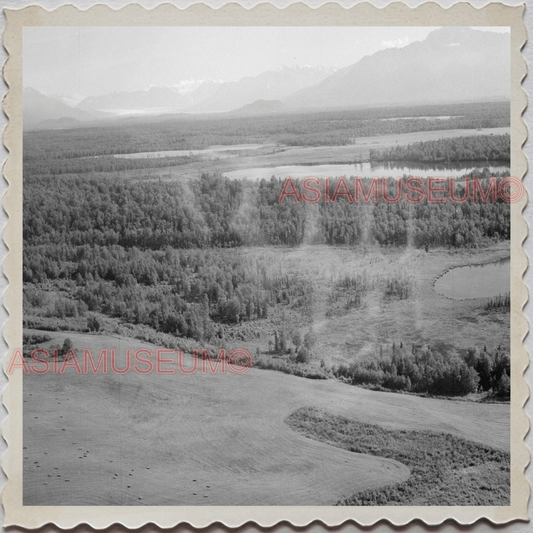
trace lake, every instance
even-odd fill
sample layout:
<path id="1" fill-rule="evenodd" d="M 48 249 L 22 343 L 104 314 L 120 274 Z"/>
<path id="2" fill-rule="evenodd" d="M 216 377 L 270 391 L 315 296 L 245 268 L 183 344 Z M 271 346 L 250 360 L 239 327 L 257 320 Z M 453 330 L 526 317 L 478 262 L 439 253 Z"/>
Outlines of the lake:
<path id="1" fill-rule="evenodd" d="M 233 179 L 249 179 L 254 180 L 269 179 L 273 176 L 281 178 L 296 178 L 315 177 L 320 178 L 345 176 L 349 177 L 353 176 L 370 178 L 377 177 L 389 177 L 398 178 L 404 175 L 410 175 L 425 178 L 432 176 L 437 177 L 460 177 L 477 168 L 481 169 L 488 166 L 491 172 L 502 172 L 509 169 L 509 165 L 487 165 L 487 161 L 469 161 L 469 162 L 434 164 L 400 162 L 396 163 L 385 162 L 381 163 L 344 164 L 296 165 L 269 167 L 262 167 L 242 169 L 223 172 L 224 176 Z"/>
<path id="2" fill-rule="evenodd" d="M 499 261 L 481 265 L 472 265 L 454 268 L 450 270 L 440 277 L 435 283 L 435 289 L 437 293 L 456 300 L 468 299 L 486 297 L 494 297 L 500 295 L 504 295 L 510 292 L 510 258 L 499 260 Z"/>

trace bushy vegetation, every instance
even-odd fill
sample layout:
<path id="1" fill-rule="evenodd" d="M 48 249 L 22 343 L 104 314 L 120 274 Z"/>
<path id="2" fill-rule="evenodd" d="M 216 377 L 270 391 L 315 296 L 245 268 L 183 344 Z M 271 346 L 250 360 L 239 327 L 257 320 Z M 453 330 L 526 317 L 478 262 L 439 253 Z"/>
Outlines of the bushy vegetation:
<path id="1" fill-rule="evenodd" d="M 184 250 L 168 248 L 164 251 L 125 249 L 119 246 L 103 247 L 97 246 L 71 247 L 58 245 L 31 247 L 23 253 L 31 259 L 24 264 L 25 285 L 23 297 L 25 327 L 55 331 L 72 329 L 78 331 L 105 332 L 103 317 L 137 326 L 143 325 L 159 332 L 204 342 L 218 343 L 223 340 L 241 341 L 256 337 L 258 330 L 269 331 L 272 326 L 268 320 L 274 307 L 278 310 L 273 314 L 278 340 L 272 337 L 272 348 L 275 353 L 287 353 L 291 347 L 299 362 L 307 362 L 316 339 L 308 330 L 318 307 L 326 304 L 326 316 L 349 312 L 356 294 L 364 287 L 364 296 L 371 292 L 386 302 L 390 300 L 389 287 L 396 280 L 406 279 L 405 271 L 396 269 L 393 274 L 377 271 L 372 274 L 341 276 L 332 282 L 332 289 L 313 278 L 283 267 L 277 260 L 267 261 L 269 252 L 239 253 L 223 250 Z M 285 310 L 291 314 L 289 318 L 283 317 Z"/>
<path id="2" fill-rule="evenodd" d="M 119 158 L 112 156 L 93 156 L 95 157 L 64 159 L 52 159 L 47 162 L 46 168 L 42 167 L 42 162 L 28 158 L 26 162 L 29 175 L 44 172 L 48 175 L 75 175 L 91 173 L 118 173 L 130 170 L 143 170 L 173 167 L 187 164 L 198 160 L 199 158 L 192 156 L 145 158 Z"/>
<path id="3" fill-rule="evenodd" d="M 509 399 L 510 363 L 510 356 L 499 347 L 491 354 L 485 349 L 481 352 L 476 348 L 470 348 L 462 358 L 454 349 L 444 346 L 411 346 L 408 350 L 401 342 L 399 346 L 393 345 L 390 351 L 384 351 L 382 346 L 380 355 L 347 365 L 339 365 L 332 369 L 333 375 L 355 385 L 364 385 L 396 391 L 404 391 L 429 394 L 458 396 L 481 391 L 492 391 L 497 397 Z"/>
<path id="4" fill-rule="evenodd" d="M 328 298 L 328 303 L 330 307 L 326 313 L 326 316 L 335 316 L 361 307 L 365 296 L 369 291 L 375 289 L 375 278 L 369 276 L 366 271 L 359 274 L 352 274 L 346 275 L 335 282 L 332 290 Z"/>
<path id="5" fill-rule="evenodd" d="M 491 298 L 485 305 L 485 309 L 490 310 L 497 310 L 510 311 L 510 293 L 504 295 L 500 295 L 494 298 Z"/>
<path id="6" fill-rule="evenodd" d="M 51 337 L 46 334 L 28 334 L 24 333 L 23 336 L 23 344 L 24 346 L 29 345 L 36 345 L 47 342 L 51 340 Z"/>
<path id="7" fill-rule="evenodd" d="M 282 329 L 274 332 L 274 338 L 269 343 L 269 353 L 263 354 L 258 350 L 253 364 L 259 368 L 271 369 L 314 379 L 323 379 L 334 377 L 346 383 L 384 390 L 442 396 L 464 396 L 471 393 L 489 393 L 495 398 L 502 400 L 510 400 L 510 356 L 499 346 L 490 354 L 485 346 L 481 352 L 478 348 L 469 348 L 462 356 L 451 346 L 437 342 L 433 347 L 412 344 L 407 350 L 400 341 L 398 346 L 394 343 L 389 347 L 380 347 L 379 353 L 349 364 L 341 364 L 328 368 L 322 359 L 317 367 L 317 356 L 315 349 L 317 342 L 317 335 L 311 329 L 304 336 L 297 330 Z"/>
<path id="8" fill-rule="evenodd" d="M 51 337 L 45 334 L 23 334 L 23 357 L 27 358 L 31 358 L 34 351 L 43 349 L 43 344 L 52 340 Z M 74 350 L 74 346 L 72 340 L 67 337 L 61 346 L 57 345 L 54 345 L 46 347 L 46 352 L 51 356 L 63 360 L 69 351 Z"/>
<path id="9" fill-rule="evenodd" d="M 377 489 L 363 491 L 343 498 L 337 505 L 425 505 L 449 506 L 454 505 L 485 505 L 504 506 L 510 504 L 510 457 L 508 453 L 444 433 L 436 433 L 425 431 L 388 430 L 376 425 L 366 424 L 311 408 L 301 408 L 289 416 L 286 421 L 290 427 L 307 437 L 357 453 L 367 454 L 398 461 L 410 469 L 411 475 L 405 482 Z"/>
<path id="10" fill-rule="evenodd" d="M 51 340 L 51 337 L 45 334 L 29 334 L 23 333 L 23 357 L 29 358 L 34 350 L 40 348 L 42 344 L 47 342 Z"/>
<path id="11" fill-rule="evenodd" d="M 375 161 L 404 161 L 430 163 L 480 160 L 510 162 L 510 134 L 503 135 L 486 135 L 445 138 L 437 140 L 412 143 L 406 146 L 396 146 L 387 150 L 370 150 L 370 160 Z"/>
<path id="12" fill-rule="evenodd" d="M 328 379 L 329 375 L 323 368 L 314 366 L 306 366 L 285 358 L 265 356 L 255 357 L 253 364 L 254 367 L 270 370 L 274 370 L 293 375 L 310 379 L 317 379 L 321 380 Z"/>
<path id="13" fill-rule="evenodd" d="M 268 355 L 272 357 L 263 360 L 259 366 L 265 367 L 266 364 L 270 368 L 275 367 L 279 361 L 283 367 L 288 363 L 292 364 L 294 363 L 305 364 L 310 362 L 314 354 L 314 350 L 318 341 L 316 334 L 310 328 L 303 336 L 298 329 L 287 330 L 286 320 L 282 318 L 283 326 L 280 330 L 274 331 L 274 339 L 269 341 L 269 351 Z M 261 357 L 260 351 L 257 352 L 258 358 Z M 324 370 L 324 364 L 321 364 L 321 369 Z M 323 371 L 319 374 L 325 375 Z M 295 373 L 291 371 L 289 373 Z"/>
<path id="14" fill-rule="evenodd" d="M 465 360 L 469 367 L 474 368 L 479 377 L 479 389 L 483 391 L 491 391 L 497 396 L 506 399 L 510 399 L 510 355 L 503 351 L 500 346 L 491 354 L 485 346 L 482 351 L 476 348 L 472 348 L 468 349 Z"/>

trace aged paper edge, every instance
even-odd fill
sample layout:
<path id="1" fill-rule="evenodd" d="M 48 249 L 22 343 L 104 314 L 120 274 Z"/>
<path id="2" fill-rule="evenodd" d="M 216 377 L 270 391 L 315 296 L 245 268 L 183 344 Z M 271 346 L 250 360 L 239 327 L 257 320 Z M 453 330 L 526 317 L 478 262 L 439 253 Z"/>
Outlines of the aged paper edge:
<path id="1" fill-rule="evenodd" d="M 9 154 L 3 173 L 9 185 L 2 202 L 9 219 L 3 233 L 8 252 L 3 264 L 9 283 L 3 302 L 9 315 L 3 333 L 9 349 L 3 360 L 4 373 L 16 347 L 22 347 L 22 27 L 27 26 L 236 26 L 240 25 L 315 26 L 383 26 L 410 25 L 511 26 L 511 88 L 512 176 L 523 180 L 527 170 L 527 160 L 522 150 L 527 138 L 527 128 L 522 118 L 528 98 L 520 83 L 528 71 L 521 50 L 527 39 L 523 16 L 525 7 L 493 3 L 479 9 L 464 1 L 445 9 L 431 1 L 412 9 L 399 1 L 382 8 L 364 2 L 348 9 L 332 3 L 313 9 L 302 3 L 293 4 L 283 9 L 264 3 L 247 10 L 235 2 L 215 9 L 203 4 L 195 4 L 183 10 L 167 3 L 148 10 L 137 4 L 130 4 L 117 11 L 100 4 L 83 11 L 70 4 L 49 12 L 36 5 L 17 10 L 5 9 L 6 23 L 3 42 L 9 56 L 2 72 L 9 90 L 2 104 L 9 121 L 2 138 Z M 523 341 L 529 329 L 523 310 L 528 298 L 528 290 L 522 278 L 529 263 L 522 245 L 528 234 L 528 226 L 522 214 L 528 200 L 525 194 L 511 209 L 511 351 L 512 355 L 511 378 L 511 505 L 507 507 L 239 507 L 95 506 L 22 506 L 22 369 L 18 368 L 11 374 L 2 399 L 9 414 L 2 428 L 8 448 L 1 464 L 8 479 L 2 493 L 2 502 L 5 511 L 4 526 L 37 528 L 50 523 L 62 528 L 71 528 L 83 522 L 99 530 L 116 523 L 133 529 L 151 523 L 165 529 L 184 523 L 200 529 L 216 522 L 233 528 L 251 522 L 267 528 L 285 520 L 298 527 L 319 521 L 328 526 L 337 526 L 349 520 L 366 527 L 384 520 L 399 527 L 417 519 L 428 525 L 437 525 L 448 519 L 467 526 L 484 517 L 497 525 L 516 520 L 529 520 L 527 506 L 531 490 L 524 473 L 529 462 L 529 451 L 524 441 L 529 428 L 529 420 L 523 408 L 530 395 L 524 375 L 529 360 Z"/>

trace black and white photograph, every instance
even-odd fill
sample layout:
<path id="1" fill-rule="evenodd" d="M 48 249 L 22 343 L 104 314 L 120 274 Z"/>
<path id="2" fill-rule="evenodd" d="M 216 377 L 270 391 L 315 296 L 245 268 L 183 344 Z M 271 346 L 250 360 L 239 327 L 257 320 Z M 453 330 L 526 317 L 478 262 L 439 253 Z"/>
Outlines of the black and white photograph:
<path id="1" fill-rule="evenodd" d="M 354 517 L 362 507 L 502 508 L 511 506 L 511 372 L 513 365 L 511 255 L 512 209 L 526 195 L 520 177 L 512 175 L 511 29 L 508 25 L 286 26 L 75 26 L 27 25 L 22 34 L 21 342 L 5 366 L 7 375 L 18 373 L 22 380 L 22 503 L 23 507 L 116 506 L 301 506 L 350 507 Z"/>

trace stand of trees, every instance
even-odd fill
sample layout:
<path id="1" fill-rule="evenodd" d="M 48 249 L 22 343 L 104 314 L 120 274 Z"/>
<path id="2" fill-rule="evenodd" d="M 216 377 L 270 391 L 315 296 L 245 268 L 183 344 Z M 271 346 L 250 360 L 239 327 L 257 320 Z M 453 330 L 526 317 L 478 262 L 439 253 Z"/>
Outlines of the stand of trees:
<path id="1" fill-rule="evenodd" d="M 210 341 L 222 335 L 217 324 L 225 323 L 233 324 L 267 317 L 270 301 L 276 301 L 282 281 L 270 278 L 256 261 L 234 258 L 208 250 L 184 251 L 168 249 L 164 251 L 141 251 L 135 248 L 127 250 L 117 245 L 109 247 L 89 246 L 50 245 L 30 247 L 24 250 L 24 282 L 38 285 L 46 281 L 64 283 L 78 301 L 84 303 L 85 310 L 123 319 L 131 324 L 144 324 L 164 333 L 201 340 Z M 32 307 L 47 308 L 46 292 L 33 285 L 25 285 L 25 303 Z M 55 316 L 77 316 L 85 313 L 71 301 L 55 300 L 51 313 Z M 94 317 L 89 317 L 87 326 L 91 330 L 98 330 Z M 294 289 L 285 287 L 285 294 L 295 293 Z M 70 304 L 74 309 L 65 308 Z"/>
<path id="2" fill-rule="evenodd" d="M 356 362 L 349 366 L 343 365 L 333 368 L 333 375 L 348 381 L 355 385 L 362 384 L 399 391 L 408 391 L 438 395 L 463 395 L 474 392 L 491 390 L 496 395 L 502 398 L 509 398 L 510 390 L 510 356 L 499 347 L 491 354 L 485 349 L 481 352 L 476 348 L 469 349 L 463 358 L 453 350 L 416 346 L 407 348 L 400 344 L 400 348 L 393 345 L 391 355 L 380 355 L 362 362 Z"/>
<path id="3" fill-rule="evenodd" d="M 481 160 L 510 162 L 510 134 L 503 135 L 484 135 L 450 138 L 412 143 L 406 146 L 396 146 L 387 150 L 370 150 L 370 161 L 404 161 L 428 163 Z"/>

